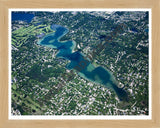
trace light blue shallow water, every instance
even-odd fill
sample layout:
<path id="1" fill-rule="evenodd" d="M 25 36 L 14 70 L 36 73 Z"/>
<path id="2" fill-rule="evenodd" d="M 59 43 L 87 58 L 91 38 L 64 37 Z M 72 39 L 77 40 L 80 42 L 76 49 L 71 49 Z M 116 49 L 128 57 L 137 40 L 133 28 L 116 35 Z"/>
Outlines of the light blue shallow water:
<path id="1" fill-rule="evenodd" d="M 118 96 L 120 100 L 127 100 L 127 96 L 126 92 L 122 89 L 117 87 L 116 83 L 117 83 L 113 76 L 111 72 L 108 71 L 108 70 L 101 66 L 96 67 L 92 64 L 91 63 L 87 57 L 79 51 L 73 51 L 76 45 L 76 42 L 74 41 L 60 41 L 60 38 L 66 34 L 67 34 L 69 30 L 66 28 L 62 26 L 58 25 L 51 25 L 51 29 L 54 30 L 55 30 L 55 32 L 47 35 L 45 37 L 38 41 L 38 44 L 46 47 L 53 48 L 54 48 L 60 51 L 56 54 L 56 57 L 62 58 L 66 59 L 70 61 L 70 63 L 66 65 L 66 68 L 71 70 L 72 69 L 77 70 L 79 75 L 84 78 L 93 82 L 104 85 L 105 87 L 110 88 L 114 90 Z"/>

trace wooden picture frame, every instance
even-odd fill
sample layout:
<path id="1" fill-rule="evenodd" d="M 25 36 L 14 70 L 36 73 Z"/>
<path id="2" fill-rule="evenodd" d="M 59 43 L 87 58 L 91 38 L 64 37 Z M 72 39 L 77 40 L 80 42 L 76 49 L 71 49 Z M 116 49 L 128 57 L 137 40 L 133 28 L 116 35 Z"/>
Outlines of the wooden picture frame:
<path id="1" fill-rule="evenodd" d="M 160 109 L 159 111 L 160 105 L 160 91 L 159 86 L 160 82 L 159 77 L 159 58 L 157 54 L 159 54 L 159 49 L 158 51 L 159 46 L 158 41 L 160 41 L 160 37 L 159 36 L 160 32 L 159 21 L 160 23 L 160 18 L 159 14 L 160 10 L 160 4 L 159 0 L 153 0 L 155 1 L 150 0 L 134 1 L 120 0 L 112 1 L 108 0 L 104 1 L 97 1 L 93 0 L 89 1 L 77 0 L 70 1 L 60 0 L 55 0 L 51 1 L 47 0 L 45 1 L 41 0 L 31 1 L 32 0 L 27 1 L 23 0 L 23 1 L 18 0 L 16 1 L 7 1 L 1 0 L 0 3 L 0 60 L 0 102 L 1 100 L 0 107 L 0 127 L 5 128 L 15 127 L 16 128 L 22 128 L 44 127 L 49 128 L 56 127 L 60 127 L 65 128 L 74 127 L 78 128 L 83 127 L 89 128 L 91 127 L 95 128 L 99 127 L 103 128 L 110 127 L 139 127 L 151 128 L 150 127 L 156 128 L 160 127 Z M 8 39 L 9 34 L 8 27 L 9 27 L 8 20 L 9 8 L 129 8 L 150 8 L 152 12 L 152 34 L 151 38 L 152 42 L 152 95 L 152 119 L 144 120 L 122 120 L 124 119 L 118 120 L 9 120 L 8 116 L 9 116 L 8 104 L 9 99 L 8 92 L 9 88 L 8 83 L 9 83 L 8 74 L 9 69 L 8 67 L 9 63 L 8 58 L 9 60 L 9 48 L 8 50 L 9 42 L 9 37 Z"/>

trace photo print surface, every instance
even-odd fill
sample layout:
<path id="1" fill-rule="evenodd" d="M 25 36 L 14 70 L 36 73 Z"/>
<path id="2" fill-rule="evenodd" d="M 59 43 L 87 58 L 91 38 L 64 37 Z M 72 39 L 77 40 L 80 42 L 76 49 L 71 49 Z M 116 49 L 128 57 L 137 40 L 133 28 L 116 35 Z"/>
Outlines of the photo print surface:
<path id="1" fill-rule="evenodd" d="M 149 15 L 150 11 L 146 10 L 109 10 L 104 10 L 38 10 L 14 10 L 10 11 L 10 20 L 11 26 L 10 30 L 11 34 L 11 81 L 10 85 L 11 93 L 10 113 L 11 117 L 36 116 L 47 116 L 76 117 L 81 116 L 85 117 L 90 116 L 101 116 L 105 117 L 110 116 L 142 116 L 146 117 L 150 115 L 149 104 L 150 103 L 149 96 L 150 83 L 149 80 L 150 75 L 149 64 L 149 52 L 150 45 L 149 36 L 150 28 Z"/>

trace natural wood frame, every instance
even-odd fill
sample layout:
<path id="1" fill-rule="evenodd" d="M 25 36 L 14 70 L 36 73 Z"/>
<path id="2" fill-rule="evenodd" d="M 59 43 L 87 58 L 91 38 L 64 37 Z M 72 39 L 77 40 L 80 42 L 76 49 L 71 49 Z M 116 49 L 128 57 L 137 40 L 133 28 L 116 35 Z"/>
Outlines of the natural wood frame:
<path id="1" fill-rule="evenodd" d="M 84 127 L 90 128 L 99 127 L 103 128 L 110 127 L 116 127 L 123 128 L 121 127 L 141 128 L 143 127 L 148 128 L 152 128 L 150 127 L 156 128 L 160 127 L 160 117 L 159 119 L 160 113 L 160 89 L 159 87 L 160 83 L 160 79 L 158 79 L 160 76 L 159 71 L 160 73 L 159 63 L 160 59 L 159 58 L 159 54 L 160 50 L 158 49 L 160 46 L 158 43 L 160 40 L 160 35 L 159 37 L 160 31 L 160 1 L 158 0 L 130 0 L 113 0 L 115 1 L 107 0 L 92 0 L 88 1 L 82 0 L 44 0 L 33 0 L 35 1 L 29 0 L 0 0 L 0 102 L 0 128 L 25 128 L 30 127 L 28 128 L 42 127 L 49 128 L 58 127 L 65 128 L 74 127 L 79 128 Z M 8 117 L 8 61 L 8 41 L 9 43 L 8 37 L 9 33 L 8 32 L 8 16 L 9 8 L 151 8 L 152 10 L 152 119 L 150 120 L 9 120 Z"/>

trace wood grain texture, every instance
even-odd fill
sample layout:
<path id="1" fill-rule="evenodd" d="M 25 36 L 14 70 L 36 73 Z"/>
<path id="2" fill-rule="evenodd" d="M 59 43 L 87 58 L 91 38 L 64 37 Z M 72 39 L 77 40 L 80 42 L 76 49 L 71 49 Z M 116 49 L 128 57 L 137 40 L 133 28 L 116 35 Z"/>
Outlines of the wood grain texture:
<path id="1" fill-rule="evenodd" d="M 35 1 L 29 0 L 3 0 L 3 2 L 7 7 L 12 8 L 22 8 L 23 5 L 23 8 L 118 8 L 116 7 L 121 8 L 148 8 L 152 6 L 153 4 L 152 0 L 134 0 L 113 0 L 115 1 L 111 0 L 33 0 Z M 154 2 L 156 2 L 155 0 Z"/>
<path id="2" fill-rule="evenodd" d="M 160 1 L 158 0 L 100 0 L 42 0 L 0 0 L 0 128 L 55 128 L 53 127 L 60 128 L 112 128 L 125 128 L 123 127 L 132 128 L 159 128 L 160 126 L 160 81 L 160 52 L 159 48 L 160 48 L 160 9 Z M 152 95 L 152 120 L 8 120 L 8 41 L 8 8 L 151 8 L 152 10 Z"/>

